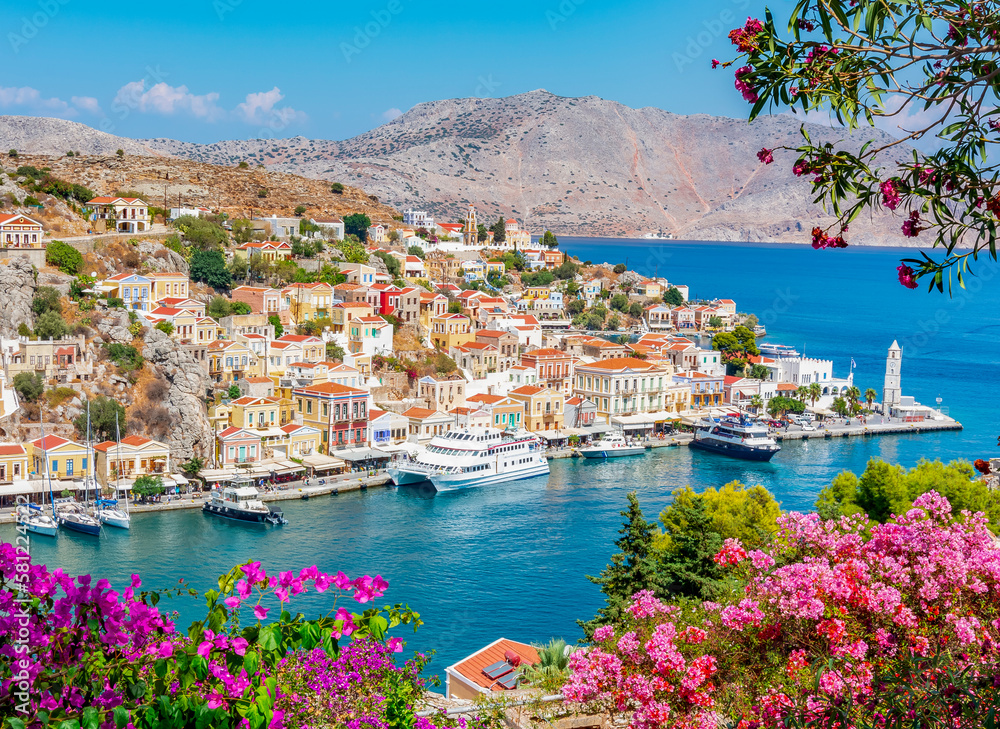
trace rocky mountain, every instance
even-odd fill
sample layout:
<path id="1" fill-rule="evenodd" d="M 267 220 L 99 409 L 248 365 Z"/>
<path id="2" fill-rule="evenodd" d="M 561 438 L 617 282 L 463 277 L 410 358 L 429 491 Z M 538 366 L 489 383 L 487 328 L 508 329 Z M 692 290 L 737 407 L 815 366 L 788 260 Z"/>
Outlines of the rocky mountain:
<path id="1" fill-rule="evenodd" d="M 800 121 L 789 116 L 764 117 L 754 122 L 703 115 L 682 116 L 654 108 L 633 109 L 598 97 L 563 98 L 541 90 L 506 98 L 445 100 L 421 104 L 389 123 L 346 141 L 292 139 L 227 141 L 204 145 L 161 139 L 140 140 L 141 146 L 165 155 L 232 167 L 240 162 L 357 186 L 397 209 L 427 209 L 441 221 L 463 218 L 469 202 L 476 205 L 481 221 L 514 215 L 531 231 L 550 229 L 559 234 L 624 236 L 660 232 L 683 239 L 807 241 L 809 229 L 832 219 L 811 202 L 809 181 L 791 175 L 792 153 L 780 154 L 776 165 L 762 166 L 755 156 L 760 147 L 798 146 Z M 875 220 L 857 220 L 850 233 L 852 243 L 905 245 L 898 218 L 887 215 Z M 840 141 L 854 151 L 872 137 L 889 140 L 881 131 L 849 134 L 843 130 L 809 124 L 813 141 Z M 0 126 L 0 146 L 7 143 Z"/>
<path id="2" fill-rule="evenodd" d="M 20 153 L 52 155 L 73 151 L 91 155 L 114 155 L 119 148 L 129 155 L 164 156 L 163 152 L 147 146 L 141 142 L 97 130 L 80 123 L 52 118 L 0 115 L 0 138 L 4 152 L 14 148 Z"/>

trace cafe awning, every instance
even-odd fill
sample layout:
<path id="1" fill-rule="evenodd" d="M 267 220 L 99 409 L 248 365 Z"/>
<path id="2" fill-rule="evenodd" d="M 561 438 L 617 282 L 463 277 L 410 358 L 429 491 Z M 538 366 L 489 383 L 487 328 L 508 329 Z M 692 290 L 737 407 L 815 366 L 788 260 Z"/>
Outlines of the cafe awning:
<path id="1" fill-rule="evenodd" d="M 390 454 L 376 449 L 364 448 L 359 448 L 355 449 L 348 449 L 337 451 L 337 456 L 347 461 L 356 462 L 380 459 L 387 459 L 392 458 Z"/>
<path id="2" fill-rule="evenodd" d="M 207 482 L 232 481 L 237 475 L 234 471 L 222 469 L 204 469 L 199 472 L 199 476 Z"/>
<path id="3" fill-rule="evenodd" d="M 332 457 L 322 454 L 314 454 L 303 457 L 303 464 L 316 470 L 327 470 L 337 468 L 342 468 L 346 465 L 342 459 Z"/>

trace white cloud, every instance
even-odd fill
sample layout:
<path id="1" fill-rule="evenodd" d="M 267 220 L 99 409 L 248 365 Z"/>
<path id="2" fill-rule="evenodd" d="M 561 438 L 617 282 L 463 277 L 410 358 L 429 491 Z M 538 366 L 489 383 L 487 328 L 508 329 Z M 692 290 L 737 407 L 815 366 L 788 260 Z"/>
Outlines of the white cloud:
<path id="1" fill-rule="evenodd" d="M 185 85 L 173 87 L 163 82 L 157 83 L 147 90 L 145 80 L 127 83 L 116 94 L 113 104 L 146 113 L 156 113 L 166 115 L 184 113 L 208 121 L 216 121 L 225 117 L 226 111 L 217 105 L 219 94 L 214 92 L 202 95 L 192 94 Z"/>
<path id="2" fill-rule="evenodd" d="M 307 120 L 306 114 L 289 107 L 275 107 L 284 97 L 277 86 L 269 91 L 248 94 L 244 103 L 239 104 L 234 111 L 235 116 L 250 124 L 266 125 L 275 130 L 282 129 L 294 122 Z"/>
<path id="3" fill-rule="evenodd" d="M 39 90 L 29 87 L 0 87 L 0 108 L 20 107 L 30 111 L 39 112 L 60 116 L 73 116 L 78 112 L 72 105 L 56 97 L 44 98 Z"/>
<path id="4" fill-rule="evenodd" d="M 94 114 L 98 114 L 102 111 L 100 105 L 97 99 L 93 97 L 72 96 L 71 99 L 71 103 L 78 108 L 84 111 Z"/>
<path id="5" fill-rule="evenodd" d="M 381 113 L 381 118 L 386 122 L 391 121 L 402 115 L 403 112 L 397 108 L 391 108 Z"/>

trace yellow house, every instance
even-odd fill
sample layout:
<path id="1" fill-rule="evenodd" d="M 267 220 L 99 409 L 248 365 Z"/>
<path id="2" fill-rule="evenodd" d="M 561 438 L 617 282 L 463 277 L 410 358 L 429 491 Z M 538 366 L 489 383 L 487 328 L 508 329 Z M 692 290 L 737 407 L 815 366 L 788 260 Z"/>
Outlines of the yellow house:
<path id="1" fill-rule="evenodd" d="M 190 280 L 187 275 L 180 272 L 148 273 L 147 278 L 151 279 L 152 293 L 152 301 L 158 302 L 168 298 L 188 298 Z"/>
<path id="2" fill-rule="evenodd" d="M 522 294 L 522 298 L 531 300 L 542 299 L 547 299 L 551 296 L 551 291 L 548 287 L 542 286 L 534 286 L 525 288 Z"/>
<path id="3" fill-rule="evenodd" d="M 332 322 L 332 330 L 336 333 L 344 332 L 352 321 L 361 318 L 374 316 L 374 310 L 372 306 L 366 302 L 356 301 L 354 302 L 344 302 L 336 304 L 332 308 L 330 317 Z"/>
<path id="4" fill-rule="evenodd" d="M 27 451 L 22 444 L 0 444 L 0 483 L 9 483 L 27 479 L 29 471 L 28 463 L 29 459 Z"/>
<path id="5" fill-rule="evenodd" d="M 277 428 L 280 423 L 280 402 L 278 398 L 270 397 L 255 398 L 251 397 L 242 397 L 230 402 L 230 425 L 247 429 L 255 429 Z"/>
<path id="6" fill-rule="evenodd" d="M 454 347 L 461 346 L 475 340 L 475 334 L 472 329 L 470 317 L 459 314 L 444 314 L 431 318 L 431 340 L 434 346 L 447 351 Z"/>
<path id="7" fill-rule="evenodd" d="M 523 403 L 525 412 L 524 427 L 528 430 L 534 432 L 549 430 L 561 430 L 564 425 L 564 413 L 565 399 L 562 393 L 548 387 L 528 386 L 523 386 L 509 392 L 509 398 Z"/>
<path id="8" fill-rule="evenodd" d="M 97 481 L 104 486 L 113 486 L 119 474 L 119 463 L 121 478 L 134 479 L 142 475 L 168 474 L 170 470 L 170 455 L 169 446 L 164 443 L 139 436 L 133 435 L 122 439 L 120 444 L 113 441 L 106 441 L 94 446 L 95 472 Z"/>
<path id="9" fill-rule="evenodd" d="M 300 324 L 304 322 L 321 318 L 329 317 L 334 292 L 329 284 L 321 283 L 300 283 L 292 284 L 282 290 L 281 295 L 284 302 L 284 307 L 290 311 L 291 316 L 295 322 Z"/>
<path id="10" fill-rule="evenodd" d="M 88 451 L 84 445 L 53 435 L 47 435 L 44 439 L 40 438 L 30 442 L 30 453 L 32 470 L 35 474 L 42 475 L 46 474 L 46 456 L 48 460 L 49 475 L 53 479 L 65 479 L 80 478 L 91 473 L 92 464 L 88 463 Z"/>
<path id="11" fill-rule="evenodd" d="M 209 367 L 209 376 L 219 383 L 230 384 L 246 376 L 260 376 L 260 359 L 246 346 L 237 342 L 227 341 L 215 341 L 208 345 Z"/>
<path id="12" fill-rule="evenodd" d="M 302 458 L 319 452 L 321 439 L 321 431 L 315 427 L 293 423 L 288 423 L 279 429 L 284 435 L 265 438 L 265 453 L 270 455 L 267 457 L 288 458 Z"/>

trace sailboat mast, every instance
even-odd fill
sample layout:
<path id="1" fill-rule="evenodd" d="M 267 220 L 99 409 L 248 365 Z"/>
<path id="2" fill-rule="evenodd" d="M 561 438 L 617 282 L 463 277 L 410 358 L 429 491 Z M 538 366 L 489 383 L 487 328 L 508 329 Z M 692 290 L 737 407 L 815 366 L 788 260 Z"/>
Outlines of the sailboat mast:
<path id="1" fill-rule="evenodd" d="M 45 471 L 45 475 L 50 495 L 50 505 L 52 510 L 53 518 L 57 517 L 54 503 L 54 495 L 52 491 L 51 476 L 49 469 L 49 460 L 47 456 L 47 452 L 44 427 L 44 420 L 42 407 L 40 403 L 39 409 L 41 441 Z"/>
<path id="2" fill-rule="evenodd" d="M 121 464 L 120 446 L 121 442 L 120 433 L 119 418 L 117 408 L 116 411 L 116 440 L 117 444 L 116 449 L 116 458 L 117 462 L 116 475 L 116 485 L 115 494 L 116 500 L 119 496 Z M 126 514 L 129 514 L 128 495 L 126 494 L 124 498 L 126 510 Z"/>
<path id="3" fill-rule="evenodd" d="M 91 434 L 90 405 L 90 401 L 88 397 L 87 410 L 87 418 L 86 449 L 89 458 L 90 445 L 92 441 Z M 85 469 L 84 474 L 84 481 L 85 503 L 89 503 L 89 487 L 87 483 L 87 473 Z M 96 492 L 95 494 L 95 502 L 96 500 Z"/>

